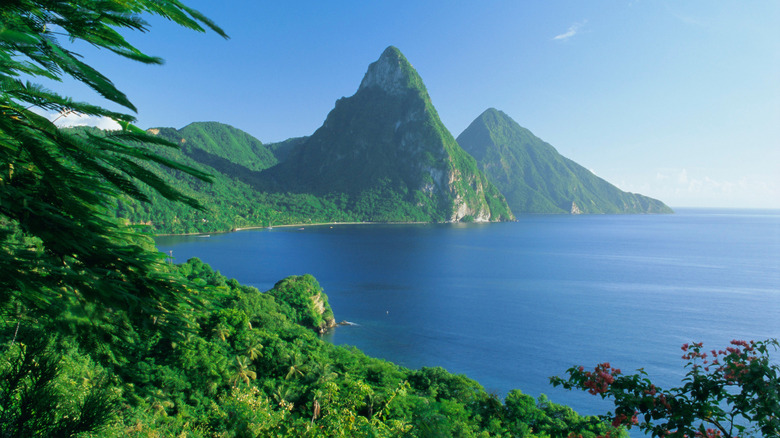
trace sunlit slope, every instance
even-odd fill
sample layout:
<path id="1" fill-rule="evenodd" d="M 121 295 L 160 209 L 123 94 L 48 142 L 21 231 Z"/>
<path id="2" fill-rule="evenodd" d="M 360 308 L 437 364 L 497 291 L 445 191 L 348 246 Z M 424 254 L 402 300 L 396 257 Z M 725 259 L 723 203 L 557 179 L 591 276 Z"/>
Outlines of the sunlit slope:
<path id="1" fill-rule="evenodd" d="M 671 209 L 661 201 L 638 194 L 624 192 L 573 161 L 559 154 L 552 146 L 535 136 L 504 113 L 492 108 L 482 113 L 457 139 L 458 143 L 477 160 L 479 166 L 504 195 L 514 214 L 541 213 L 672 213 Z"/>

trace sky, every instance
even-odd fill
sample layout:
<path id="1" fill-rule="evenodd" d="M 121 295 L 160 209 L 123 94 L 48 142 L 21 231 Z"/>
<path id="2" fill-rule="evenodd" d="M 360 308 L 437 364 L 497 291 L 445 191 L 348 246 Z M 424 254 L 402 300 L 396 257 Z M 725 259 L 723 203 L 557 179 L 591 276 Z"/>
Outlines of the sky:
<path id="1" fill-rule="evenodd" d="M 655 197 L 675 207 L 780 208 L 780 25 L 780 1 L 512 1 L 296 1 L 272 2 L 187 0 L 183 2 L 210 17 L 231 36 L 227 41 L 213 32 L 197 33 L 158 18 L 149 18 L 149 33 L 127 33 L 128 40 L 147 53 L 165 58 L 164 66 L 142 65 L 90 47 L 76 47 L 87 62 L 112 79 L 137 107 L 138 127 L 183 127 L 194 121 L 218 121 L 241 128 L 265 143 L 311 134 L 320 126 L 338 98 L 354 95 L 368 66 L 390 45 L 398 47 L 420 74 L 443 123 L 456 138 L 485 108 L 498 108 L 571 159 L 624 190 Z M 62 94 L 112 107 L 81 86 L 69 82 L 49 86 Z"/>

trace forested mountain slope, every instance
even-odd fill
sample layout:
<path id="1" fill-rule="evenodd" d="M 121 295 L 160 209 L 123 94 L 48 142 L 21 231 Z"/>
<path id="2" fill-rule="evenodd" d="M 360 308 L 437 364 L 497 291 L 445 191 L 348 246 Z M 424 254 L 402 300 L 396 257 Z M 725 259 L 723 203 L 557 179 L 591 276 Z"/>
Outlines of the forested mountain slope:
<path id="1" fill-rule="evenodd" d="M 179 150 L 157 146 L 153 149 L 169 159 L 180 161 L 212 175 L 215 180 L 211 185 L 185 174 L 158 165 L 148 168 L 163 180 L 196 199 L 206 207 L 205 211 L 196 211 L 168 201 L 149 190 L 147 195 L 155 201 L 146 205 L 125 198 L 118 203 L 117 214 L 135 223 L 146 225 L 155 233 L 185 233 L 222 231 L 250 226 L 265 226 L 282 224 L 357 221 L 492 221 L 513 219 L 512 214 L 503 196 L 478 169 L 476 161 L 461 148 L 439 119 L 420 77 L 397 48 L 390 47 L 369 68 L 356 94 L 339 100 L 322 127 L 311 136 L 295 138 L 268 145 L 235 127 L 215 122 L 196 122 L 181 129 L 153 128 L 147 131 L 178 145 Z"/>
<path id="2" fill-rule="evenodd" d="M 565 157 L 500 111 L 491 108 L 478 117 L 455 141 L 438 116 L 420 76 L 397 48 L 389 47 L 369 67 L 355 95 L 339 99 L 321 127 L 312 135 L 267 145 L 237 128 L 217 122 L 194 122 L 180 129 L 152 128 L 147 131 L 178 145 L 180 149 L 153 146 L 162 155 L 213 175 L 213 185 L 181 172 L 153 165 L 147 169 L 204 205 L 206 211 L 197 211 L 169 201 L 149 190 L 153 204 L 142 204 L 125 198 L 118 203 L 117 214 L 161 234 L 223 231 L 250 226 L 356 221 L 490 221 L 514 219 L 513 213 L 668 213 L 672 210 L 656 199 L 622 191 Z"/>
<path id="3" fill-rule="evenodd" d="M 351 221 L 357 219 L 340 209 L 332 202 L 307 194 L 267 193 L 258 189 L 259 171 L 278 162 L 272 151 L 252 136 L 231 126 L 213 122 L 191 124 L 180 130 L 172 128 L 151 128 L 148 132 L 179 145 L 179 149 L 160 146 L 149 146 L 162 156 L 181 162 L 212 175 L 213 181 L 208 183 L 181 172 L 160 166 L 149 166 L 149 170 L 174 187 L 199 201 L 206 209 L 198 211 L 183 204 L 169 201 L 145 186 L 144 193 L 153 201 L 146 204 L 123 196 L 117 203 L 116 214 L 134 223 L 146 225 L 153 233 L 189 233 L 226 231 L 244 227 L 316 222 Z"/>
<path id="4" fill-rule="evenodd" d="M 671 209 L 660 201 L 641 195 L 622 191 L 575 162 L 561 155 L 550 145 L 519 125 L 503 112 L 491 108 L 482 113 L 457 139 L 458 143 L 478 161 L 480 167 L 501 191 L 515 214 L 538 213 L 672 213 Z"/>
<path id="5" fill-rule="evenodd" d="M 292 149 L 284 161 L 262 173 L 270 190 L 312 193 L 321 196 L 339 196 L 346 205 L 346 209 L 370 220 L 458 221 L 463 220 L 491 221 L 511 219 L 512 215 L 502 196 L 478 169 L 473 158 L 464 152 L 440 120 L 421 78 L 400 51 L 394 47 L 388 47 L 376 62 L 370 65 L 356 93 L 351 97 L 339 99 L 320 129 Z"/>

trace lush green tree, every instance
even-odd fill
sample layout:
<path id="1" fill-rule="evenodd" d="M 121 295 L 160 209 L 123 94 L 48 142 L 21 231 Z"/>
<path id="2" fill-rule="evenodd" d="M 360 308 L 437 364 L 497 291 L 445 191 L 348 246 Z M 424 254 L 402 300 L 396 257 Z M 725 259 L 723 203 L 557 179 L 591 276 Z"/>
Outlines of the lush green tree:
<path id="1" fill-rule="evenodd" d="M 156 325 L 148 326 L 130 321 L 123 310 L 115 310 L 110 318 L 85 320 L 76 303 L 56 317 L 46 316 L 22 325 L 15 337 L 16 322 L 0 319 L 0 398 L 0 416 L 12 423 L 21 417 L 25 428 L 1 430 L 62 430 L 65 420 L 90 419 L 80 411 L 111 413 L 93 429 L 83 428 L 84 436 L 116 437 L 181 436 L 202 437 L 225 436 L 566 436 L 570 431 L 589 437 L 590 424 L 571 410 L 542 399 L 527 402 L 522 413 L 511 394 L 504 403 L 470 379 L 436 367 L 413 371 L 366 355 L 356 349 L 336 346 L 322 341 L 313 329 L 286 315 L 284 296 L 275 297 L 226 278 L 195 258 L 182 266 L 172 266 L 172 276 L 201 285 L 192 287 L 205 298 L 203 306 L 187 309 L 189 329 L 179 336 Z M 4 386 L 20 381 L 15 367 L 23 347 L 28 370 L 53 370 L 48 364 L 56 364 L 56 372 L 36 386 L 29 372 L 22 377 L 22 385 Z M 94 337 L 87 328 L 96 324 L 117 325 L 111 337 Z M 20 415 L 23 400 L 35 400 L 42 415 Z M 33 325 L 38 338 L 51 344 L 48 348 L 35 350 L 26 325 Z M 76 321 L 86 329 L 62 329 Z M 214 335 L 214 328 L 221 325 L 225 339 Z M 47 341 L 44 331 L 62 333 Z"/>
<path id="2" fill-rule="evenodd" d="M 250 362 L 248 358 L 243 356 L 236 356 L 234 364 L 234 373 L 231 378 L 231 382 L 234 386 L 242 382 L 247 385 L 249 385 L 250 381 L 257 379 L 257 373 L 250 369 Z"/>
<path id="3" fill-rule="evenodd" d="M 527 436 L 534 430 L 539 430 L 544 418 L 544 412 L 537 408 L 535 399 L 531 396 L 523 393 L 519 390 L 514 390 L 509 392 L 505 399 L 505 406 L 507 423 L 507 427 L 517 436 Z"/>
<path id="4" fill-rule="evenodd" d="M 655 436 L 695 437 L 741 437 L 754 436 L 773 437 L 780 436 L 780 367 L 768 357 L 770 349 L 778 350 L 778 340 L 769 340 L 760 342 L 735 340 L 724 350 L 712 350 L 708 353 L 700 342 L 682 345 L 687 372 L 681 386 L 665 390 L 653 384 L 641 368 L 638 374 L 626 375 L 608 363 L 599 364 L 593 371 L 586 371 L 583 366 L 568 369 L 568 379 L 557 377 L 550 379 L 554 385 L 570 389 L 579 389 L 614 400 L 616 411 L 605 416 L 613 425 L 638 426 L 642 430 Z"/>
<path id="5" fill-rule="evenodd" d="M 62 96 L 30 80 L 43 79 L 59 81 L 67 76 L 84 83 L 105 99 L 135 111 L 129 99 L 106 77 L 86 63 L 59 40 L 80 41 L 142 63 L 159 64 L 161 59 L 142 53 L 123 37 L 123 30 L 147 31 L 142 14 L 160 15 L 188 28 L 203 31 L 205 26 L 224 36 L 224 32 L 199 13 L 175 0 L 8 0 L 0 3 L 0 241 L 3 249 L 0 253 L 0 288 L 4 310 L 14 301 L 31 308 L 61 310 L 63 297 L 162 316 L 188 293 L 164 271 L 159 254 L 151 249 L 151 241 L 139 241 L 138 236 L 108 214 L 120 192 L 140 200 L 148 199 L 139 188 L 139 182 L 151 187 L 167 198 L 199 207 L 197 201 L 174 190 L 139 163 L 154 162 L 206 179 L 208 175 L 176 163 L 150 151 L 143 144 L 170 144 L 133 126 L 134 116 Z M 50 121 L 34 112 L 36 108 L 43 111 L 108 117 L 120 123 L 124 129 L 102 135 L 80 135 L 59 129 Z"/>
<path id="6" fill-rule="evenodd" d="M 40 332 L 23 329 L 23 333 L 16 342 L 0 354 L 0 410 L 0 437 L 71 437 L 81 433 L 99 430 L 112 419 L 116 399 L 109 391 L 102 375 L 90 375 L 89 366 L 79 366 L 77 357 L 66 358 L 71 363 L 66 366 L 66 359 L 53 348 L 54 340 Z"/>
<path id="7" fill-rule="evenodd" d="M 308 274 L 301 276 L 294 276 L 288 277 L 276 283 L 274 288 L 267 292 L 278 299 L 282 312 L 292 321 L 313 329 L 321 331 L 333 322 L 333 312 L 321 287 L 314 277 Z"/>

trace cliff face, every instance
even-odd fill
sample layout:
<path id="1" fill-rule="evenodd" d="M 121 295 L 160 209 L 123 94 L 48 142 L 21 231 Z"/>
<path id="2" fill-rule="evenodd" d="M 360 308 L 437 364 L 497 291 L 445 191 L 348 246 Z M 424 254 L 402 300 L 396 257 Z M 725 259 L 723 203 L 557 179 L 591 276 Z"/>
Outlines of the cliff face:
<path id="1" fill-rule="evenodd" d="M 319 334 L 323 334 L 328 330 L 336 326 L 336 322 L 331 308 L 324 293 L 320 292 L 310 297 L 314 313 L 320 316 L 321 320 L 315 329 Z"/>
<path id="2" fill-rule="evenodd" d="M 378 60 L 370 65 L 356 93 L 352 97 L 339 99 L 321 128 L 294 148 L 282 163 L 266 171 L 266 176 L 272 179 L 277 187 L 289 187 L 296 191 L 320 195 L 345 194 L 357 208 L 374 208 L 380 221 L 386 208 L 399 209 L 418 220 L 451 221 L 467 220 L 490 221 L 511 219 L 512 215 L 503 197 L 478 169 L 475 160 L 464 152 L 441 122 L 419 75 L 398 49 L 389 46 Z"/>

